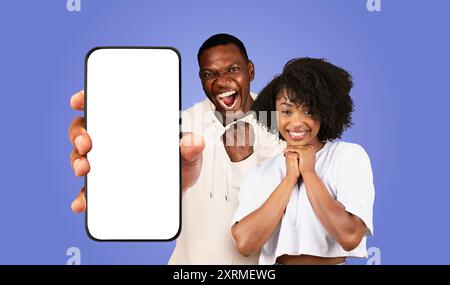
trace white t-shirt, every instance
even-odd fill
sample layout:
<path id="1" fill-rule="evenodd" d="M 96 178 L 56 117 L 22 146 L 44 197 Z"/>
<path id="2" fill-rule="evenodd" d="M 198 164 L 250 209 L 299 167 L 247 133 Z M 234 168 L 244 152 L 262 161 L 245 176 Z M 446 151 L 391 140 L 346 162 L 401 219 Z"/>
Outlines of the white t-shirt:
<path id="1" fill-rule="evenodd" d="M 262 249 L 259 260 L 259 264 L 274 264 L 277 257 L 285 254 L 290 255 L 308 255 L 324 257 L 367 257 L 366 246 L 366 236 L 354 250 L 347 253 L 325 229 L 315 214 L 307 196 L 305 185 L 301 182 L 300 189 L 296 185 L 293 190 L 285 212 L 280 223 Z M 366 226 L 366 234 L 373 234 L 373 225 L 372 221 L 374 197 L 373 177 L 369 157 L 363 148 L 356 144 L 341 142 L 327 142 L 322 149 L 317 152 L 315 169 L 317 174 L 321 179 L 332 196 L 344 206 L 346 211 L 355 215 L 362 219 Z M 239 221 L 262 205 L 285 177 L 286 172 L 285 159 L 282 153 L 275 157 L 263 162 L 254 168 L 245 179 L 242 185 L 239 198 L 240 204 L 232 220 L 231 225 Z"/>
<path id="2" fill-rule="evenodd" d="M 176 247 L 168 264 L 257 264 L 259 253 L 247 258 L 240 255 L 237 250 L 231 235 L 230 224 L 231 219 L 238 205 L 238 195 L 242 180 L 256 164 L 274 156 L 281 152 L 285 145 L 274 136 L 266 131 L 258 124 L 253 116 L 247 116 L 239 120 L 250 123 L 253 127 L 255 135 L 254 153 L 242 162 L 232 162 L 227 154 L 221 138 L 225 131 L 230 125 L 224 127 L 214 114 L 215 106 L 208 100 L 204 100 L 182 113 L 182 132 L 192 132 L 203 135 L 205 142 L 205 148 L 203 152 L 203 160 L 201 172 L 197 182 L 184 193 L 182 200 L 182 226 L 181 233 L 176 242 Z"/>

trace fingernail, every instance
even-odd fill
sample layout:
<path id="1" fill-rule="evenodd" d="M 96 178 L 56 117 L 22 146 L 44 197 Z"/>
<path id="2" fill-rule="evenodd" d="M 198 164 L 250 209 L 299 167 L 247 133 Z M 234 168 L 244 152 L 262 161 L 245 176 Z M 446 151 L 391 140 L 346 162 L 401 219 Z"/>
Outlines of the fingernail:
<path id="1" fill-rule="evenodd" d="M 74 140 L 74 143 L 77 148 L 77 151 L 78 149 L 79 151 L 78 146 L 80 146 L 82 139 L 83 141 L 83 137 L 82 135 L 78 135 Z"/>
<path id="2" fill-rule="evenodd" d="M 80 161 L 80 159 L 78 158 L 74 160 L 73 165 L 75 171 L 77 171 L 78 165 Z"/>
<path id="3" fill-rule="evenodd" d="M 79 204 L 78 200 L 74 200 L 71 204 L 71 208 L 73 212 L 78 213 Z"/>

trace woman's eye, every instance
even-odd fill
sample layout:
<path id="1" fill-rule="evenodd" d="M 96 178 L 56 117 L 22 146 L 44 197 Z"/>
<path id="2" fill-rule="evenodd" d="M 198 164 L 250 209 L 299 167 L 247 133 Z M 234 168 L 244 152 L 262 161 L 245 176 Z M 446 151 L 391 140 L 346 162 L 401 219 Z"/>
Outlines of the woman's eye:
<path id="1" fill-rule="evenodd" d="M 288 110 L 281 110 L 281 113 L 284 115 L 289 115 L 292 113 Z"/>
<path id="2" fill-rule="evenodd" d="M 311 116 L 312 115 L 310 111 L 305 111 L 305 115 L 307 116 Z"/>

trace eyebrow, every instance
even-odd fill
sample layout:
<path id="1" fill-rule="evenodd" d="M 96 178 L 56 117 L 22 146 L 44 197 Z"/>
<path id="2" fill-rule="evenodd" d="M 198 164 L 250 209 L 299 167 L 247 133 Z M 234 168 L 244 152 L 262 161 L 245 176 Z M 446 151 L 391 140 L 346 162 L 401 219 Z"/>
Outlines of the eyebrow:
<path id="1" fill-rule="evenodd" d="M 229 65 L 225 68 L 224 69 L 226 70 L 234 66 L 235 65 L 236 65 L 240 66 L 241 64 L 237 62 L 235 62 Z M 200 69 L 200 72 L 209 71 L 213 71 L 211 72 L 217 71 L 211 68 L 203 68 L 205 69 Z"/>
<path id="2" fill-rule="evenodd" d="M 280 105 L 294 106 L 294 104 L 287 102 L 284 102 L 280 103 Z"/>

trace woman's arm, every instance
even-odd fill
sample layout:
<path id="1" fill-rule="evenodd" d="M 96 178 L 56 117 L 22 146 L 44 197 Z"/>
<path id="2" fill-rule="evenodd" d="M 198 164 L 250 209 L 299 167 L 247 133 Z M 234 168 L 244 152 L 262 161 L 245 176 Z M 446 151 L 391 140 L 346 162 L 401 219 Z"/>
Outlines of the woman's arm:
<path id="1" fill-rule="evenodd" d="M 365 234 L 366 227 L 362 220 L 358 217 L 347 212 L 342 204 L 333 198 L 322 181 L 315 172 L 302 173 L 303 182 L 304 181 L 308 198 L 317 217 L 328 232 L 346 251 L 350 251 L 354 249 L 358 246 Z"/>
<path id="2" fill-rule="evenodd" d="M 306 190 L 309 201 L 316 215 L 329 234 L 342 246 L 344 250 L 349 251 L 354 249 L 358 246 L 365 234 L 366 227 L 363 221 L 358 217 L 346 211 L 344 206 L 332 196 L 320 178 L 316 175 L 315 168 L 316 152 L 313 147 L 309 146 L 297 147 L 289 147 L 285 150 L 298 153 L 300 158 L 299 161 L 299 168 Z"/>
<path id="3" fill-rule="evenodd" d="M 231 231 L 238 250 L 243 256 L 249 256 L 253 253 L 261 249 L 264 244 L 270 237 L 280 221 L 283 214 L 289 201 L 291 194 L 293 188 L 297 182 L 298 178 L 290 176 L 286 176 L 279 185 L 264 203 L 262 206 L 248 215 L 240 221 L 233 225 Z"/>
<path id="4" fill-rule="evenodd" d="M 238 251 L 245 256 L 249 256 L 254 252 L 259 251 L 272 234 L 279 222 L 286 208 L 290 198 L 292 190 L 297 182 L 300 174 L 298 167 L 298 155 L 295 153 L 285 153 L 286 165 L 286 176 L 261 207 L 254 211 L 232 226 L 231 232 L 236 244 Z"/>

